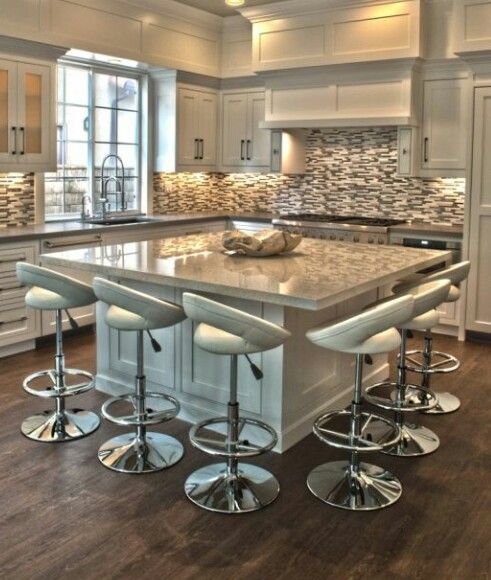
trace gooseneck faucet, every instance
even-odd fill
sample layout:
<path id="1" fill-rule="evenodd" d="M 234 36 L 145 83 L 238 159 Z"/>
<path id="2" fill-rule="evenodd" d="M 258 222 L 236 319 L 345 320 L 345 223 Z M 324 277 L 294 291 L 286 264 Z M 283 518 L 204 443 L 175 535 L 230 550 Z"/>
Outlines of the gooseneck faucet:
<path id="1" fill-rule="evenodd" d="M 114 182 L 116 185 L 116 194 L 119 192 L 121 196 L 121 201 L 120 205 L 121 211 L 125 211 L 127 209 L 127 205 L 125 193 L 125 169 L 121 157 L 115 154 L 109 154 L 104 157 L 101 168 L 101 196 L 100 201 L 102 205 L 102 218 L 106 217 L 108 201 L 107 194 L 107 187 L 110 182 Z M 115 159 L 116 163 L 115 167 L 116 171 L 116 176 L 105 176 L 105 168 L 106 164 L 109 159 Z M 122 175 L 121 179 L 117 177 L 117 173 L 118 161 L 121 166 L 122 171 Z M 118 210 L 117 195 L 116 196 L 116 211 Z"/>

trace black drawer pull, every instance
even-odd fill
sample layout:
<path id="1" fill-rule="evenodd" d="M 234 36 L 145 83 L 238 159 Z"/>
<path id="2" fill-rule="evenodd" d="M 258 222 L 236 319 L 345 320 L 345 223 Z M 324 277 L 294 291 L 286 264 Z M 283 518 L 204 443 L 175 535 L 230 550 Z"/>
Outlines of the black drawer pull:
<path id="1" fill-rule="evenodd" d="M 0 259 L 0 264 L 12 263 L 17 262 L 26 261 L 26 258 L 24 257 L 17 258 L 13 257 L 15 258 L 4 259 Z"/>
<path id="2" fill-rule="evenodd" d="M 22 318 L 10 320 L 0 321 L 0 326 L 7 324 L 10 324 L 18 322 L 23 322 L 27 320 L 28 320 L 28 318 L 27 316 L 23 316 Z"/>

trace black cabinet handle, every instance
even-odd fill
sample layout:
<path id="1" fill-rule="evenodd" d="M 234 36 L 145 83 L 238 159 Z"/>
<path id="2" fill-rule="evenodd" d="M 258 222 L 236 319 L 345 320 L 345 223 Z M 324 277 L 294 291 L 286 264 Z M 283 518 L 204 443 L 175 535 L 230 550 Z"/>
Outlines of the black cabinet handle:
<path id="1" fill-rule="evenodd" d="M 204 141 L 205 140 L 201 139 L 199 141 L 201 145 L 200 159 L 203 160 L 204 158 Z"/>
<path id="2" fill-rule="evenodd" d="M 252 142 L 251 140 L 247 140 L 246 155 L 247 160 L 251 160 L 251 156 Z"/>
<path id="3" fill-rule="evenodd" d="M 14 147 L 11 153 L 14 155 L 17 154 L 17 135 L 16 126 L 12 126 L 11 128 L 11 132 L 13 132 L 13 141 Z"/>
<path id="4" fill-rule="evenodd" d="M 429 141 L 428 137 L 425 137 L 424 140 L 424 161 L 425 163 L 428 162 L 428 141 Z"/>
<path id="5" fill-rule="evenodd" d="M 197 160 L 199 159 L 199 141 L 196 137 L 194 140 L 194 159 Z"/>
<path id="6" fill-rule="evenodd" d="M 20 153 L 20 155 L 24 155 L 25 153 L 25 129 L 24 127 L 20 127 L 19 130 L 21 131 L 22 139 L 22 147 Z"/>
<path id="7" fill-rule="evenodd" d="M 245 140 L 243 138 L 241 141 L 241 160 L 245 160 L 244 151 Z"/>
<path id="8" fill-rule="evenodd" d="M 28 320 L 28 316 L 24 316 L 18 319 L 8 320 L 0 321 L 0 326 L 4 325 L 5 324 L 9 324 L 17 322 L 22 322 Z"/>

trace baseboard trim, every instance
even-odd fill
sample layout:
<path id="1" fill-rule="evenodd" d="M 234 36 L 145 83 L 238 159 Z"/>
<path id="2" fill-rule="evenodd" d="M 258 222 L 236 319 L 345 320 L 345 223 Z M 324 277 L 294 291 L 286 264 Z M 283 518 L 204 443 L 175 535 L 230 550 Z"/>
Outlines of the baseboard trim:
<path id="1" fill-rule="evenodd" d="M 491 333 L 487 333 L 475 331 L 472 331 L 466 330 L 466 340 L 473 342 L 484 343 L 491 343 Z"/>
<path id="2" fill-rule="evenodd" d="M 16 343 L 6 346 L 0 348 L 0 358 L 3 358 L 24 352 L 35 350 L 36 346 L 36 339 L 32 339 Z"/>

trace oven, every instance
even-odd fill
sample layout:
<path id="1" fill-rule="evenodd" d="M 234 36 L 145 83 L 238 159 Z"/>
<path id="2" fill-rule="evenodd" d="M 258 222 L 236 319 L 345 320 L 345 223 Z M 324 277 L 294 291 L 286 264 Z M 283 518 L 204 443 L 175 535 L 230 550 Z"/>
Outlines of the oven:
<path id="1" fill-rule="evenodd" d="M 457 263 L 461 261 L 462 257 L 462 240 L 454 238 L 446 238 L 434 235 L 426 237 L 417 235 L 397 234 L 390 234 L 390 244 L 408 247 L 437 250 L 448 251 L 452 253 L 451 263 Z M 421 271 L 421 273 L 426 274 L 445 268 L 448 264 L 442 261 L 442 262 Z"/>

